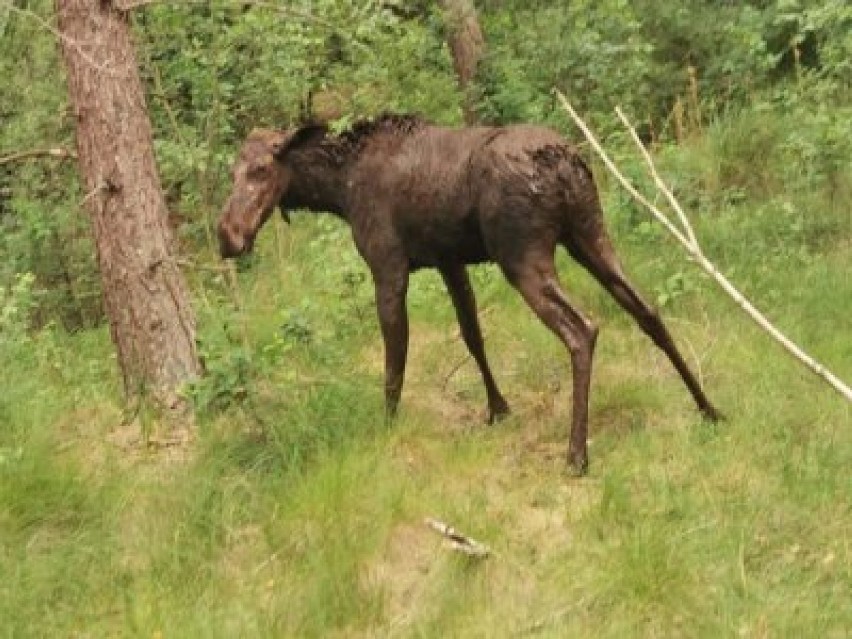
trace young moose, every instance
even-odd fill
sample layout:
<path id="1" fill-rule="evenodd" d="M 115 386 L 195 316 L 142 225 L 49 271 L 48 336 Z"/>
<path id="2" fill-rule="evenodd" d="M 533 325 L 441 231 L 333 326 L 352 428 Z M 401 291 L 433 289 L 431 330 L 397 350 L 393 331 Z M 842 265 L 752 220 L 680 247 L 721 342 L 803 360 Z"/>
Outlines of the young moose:
<path id="1" fill-rule="evenodd" d="M 587 470 L 587 421 L 592 359 L 598 328 L 565 296 L 553 265 L 556 246 L 561 245 L 582 264 L 636 321 L 642 329 L 669 357 L 704 415 L 714 420 L 719 416 L 685 362 L 657 313 L 644 301 L 626 279 L 606 231 L 593 176 L 574 148 L 555 132 L 538 126 L 476 127 L 452 129 L 432 125 L 414 116 L 387 115 L 357 124 L 347 133 L 332 135 L 323 126 L 311 125 L 284 131 L 254 130 L 244 143 L 233 171 L 233 190 L 218 225 L 222 257 L 234 257 L 250 251 L 258 231 L 278 205 L 285 217 L 290 209 L 301 208 L 331 212 L 349 222 L 356 247 L 371 270 L 385 352 L 385 393 L 388 412 L 395 412 L 401 393 L 408 346 L 406 295 L 410 272 L 425 267 L 438 268 L 453 301 L 464 341 L 481 372 L 487 396 L 489 422 L 510 412 L 488 366 L 466 265 L 493 260 L 539 318 L 564 343 L 570 354 L 573 377 L 573 406 L 568 459 L 569 468 L 579 475 Z"/>

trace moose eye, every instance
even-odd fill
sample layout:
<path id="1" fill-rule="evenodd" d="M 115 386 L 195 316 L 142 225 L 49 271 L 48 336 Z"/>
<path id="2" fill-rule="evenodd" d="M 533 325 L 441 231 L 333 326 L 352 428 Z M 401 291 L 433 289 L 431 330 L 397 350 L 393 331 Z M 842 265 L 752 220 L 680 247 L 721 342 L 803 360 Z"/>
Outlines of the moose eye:
<path id="1" fill-rule="evenodd" d="M 266 165 L 257 165 L 250 168 L 247 172 L 247 177 L 251 179 L 260 179 L 264 178 L 268 175 L 269 171 L 269 167 Z"/>

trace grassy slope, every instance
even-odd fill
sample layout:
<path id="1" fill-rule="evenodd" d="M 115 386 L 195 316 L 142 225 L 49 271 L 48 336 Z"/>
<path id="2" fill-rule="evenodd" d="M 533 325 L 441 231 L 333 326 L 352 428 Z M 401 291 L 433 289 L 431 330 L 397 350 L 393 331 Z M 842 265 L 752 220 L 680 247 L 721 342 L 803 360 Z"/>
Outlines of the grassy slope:
<path id="1" fill-rule="evenodd" d="M 613 195 L 609 214 L 628 270 L 650 298 L 663 291 L 673 299 L 663 314 L 729 421 L 715 426 L 702 423 L 669 364 L 575 265 L 560 261 L 568 289 L 601 323 L 592 411 L 591 475 L 581 480 L 568 479 L 563 470 L 570 391 L 567 356 L 492 269 L 478 269 L 475 277 L 492 364 L 515 416 L 494 429 L 482 426 L 484 396 L 473 364 L 466 359 L 448 303 L 434 274 L 417 274 L 411 292 L 412 344 L 402 417 L 388 429 L 381 410 L 381 350 L 365 275 L 341 227 L 301 216 L 289 230 L 277 221 L 264 233 L 253 269 L 240 274 L 239 297 L 216 272 L 198 272 L 195 286 L 211 377 L 195 394 L 206 405 L 237 399 L 226 412 L 201 411 L 195 446 L 151 449 L 131 445 L 141 420 L 120 412 L 106 332 L 69 337 L 47 332 L 15 352 L 23 377 L 5 373 L 6 394 L 0 401 L 0 632 L 5 636 L 513 636 L 844 636 L 852 624 L 852 478 L 852 417 L 849 406 L 772 344 L 655 232 L 629 230 L 629 214 Z M 846 380 L 852 379 L 849 331 L 852 220 L 840 204 L 800 221 L 794 212 L 779 221 L 777 201 L 749 201 L 703 220 L 701 231 L 709 250 L 783 327 Z M 493 547 L 494 557 L 478 563 L 454 555 L 421 523 L 425 516 L 438 516 Z"/>

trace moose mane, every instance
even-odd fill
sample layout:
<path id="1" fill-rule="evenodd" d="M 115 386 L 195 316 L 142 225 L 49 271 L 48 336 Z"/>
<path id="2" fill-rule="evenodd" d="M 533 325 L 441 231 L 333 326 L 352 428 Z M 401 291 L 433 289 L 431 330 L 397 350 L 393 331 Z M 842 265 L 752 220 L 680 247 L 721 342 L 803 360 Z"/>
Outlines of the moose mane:
<path id="1" fill-rule="evenodd" d="M 408 135 L 423 127 L 427 123 L 421 116 L 414 114 L 400 114 L 385 112 L 374 118 L 367 118 L 356 121 L 348 131 L 342 133 L 337 137 L 356 143 L 366 138 L 379 134 Z"/>
<path id="2" fill-rule="evenodd" d="M 368 141 L 380 135 L 403 136 L 411 135 L 429 123 L 419 115 L 411 114 L 398 114 L 385 112 L 373 118 L 363 118 L 356 121 L 346 130 L 338 134 L 331 134 L 326 124 L 312 124 L 307 126 L 318 126 L 325 130 L 325 134 L 321 139 L 318 149 L 330 160 L 337 165 L 341 165 L 357 156 L 364 147 Z"/>

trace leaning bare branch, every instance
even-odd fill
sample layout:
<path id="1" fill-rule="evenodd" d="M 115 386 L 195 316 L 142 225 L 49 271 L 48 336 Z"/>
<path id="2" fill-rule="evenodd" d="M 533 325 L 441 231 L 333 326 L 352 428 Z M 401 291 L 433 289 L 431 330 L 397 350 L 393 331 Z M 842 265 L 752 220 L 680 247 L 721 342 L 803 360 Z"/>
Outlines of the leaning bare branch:
<path id="1" fill-rule="evenodd" d="M 447 524 L 439 520 L 432 518 L 425 518 L 425 524 L 450 541 L 450 547 L 473 557 L 482 558 L 488 557 L 491 553 L 489 548 L 483 544 L 466 536 Z"/>
<path id="2" fill-rule="evenodd" d="M 677 227 L 635 188 L 623 175 L 601 146 L 594 135 L 585 123 L 579 116 L 565 97 L 561 92 L 556 91 L 557 96 L 574 121 L 584 134 L 592 147 L 610 171 L 628 192 L 639 202 L 646 207 L 663 226 L 682 244 L 689 247 L 689 241 Z"/>
<path id="3" fill-rule="evenodd" d="M 0 165 L 3 165 L 39 157 L 50 157 L 62 160 L 70 158 L 77 158 L 76 153 L 67 149 L 59 147 L 36 149 L 12 153 L 0 156 Z"/>
<path id="4" fill-rule="evenodd" d="M 654 164 L 649 152 L 642 143 L 635 130 L 619 107 L 616 107 L 616 112 L 623 123 L 630 133 L 632 138 L 637 145 L 647 164 L 652 177 L 659 190 L 663 193 L 678 216 L 691 246 L 700 253 L 701 248 L 687 216 L 669 188 L 659 175 Z"/>
<path id="5" fill-rule="evenodd" d="M 751 319 L 767 332 L 791 354 L 848 400 L 852 403 L 852 389 L 824 366 L 805 352 L 778 329 L 729 281 L 703 253 L 685 213 L 670 190 L 659 176 L 650 156 L 644 148 L 633 127 L 621 111 L 617 109 L 618 114 L 634 141 L 641 150 L 659 190 L 664 194 L 677 213 L 685 229 L 685 233 L 680 231 L 670 219 L 639 193 L 608 156 L 594 135 L 561 92 L 555 92 L 563 106 L 586 137 L 590 144 L 610 171 L 628 192 L 639 202 L 644 205 L 685 248 L 694 259 L 747 314 Z"/>

